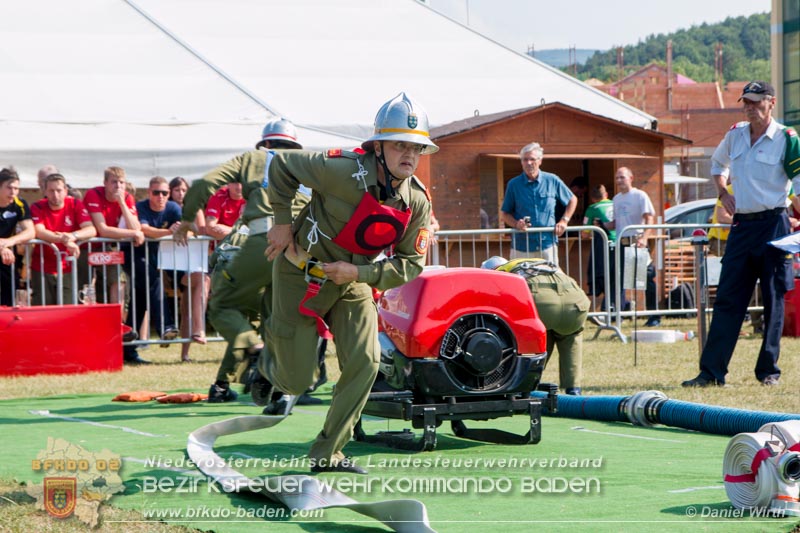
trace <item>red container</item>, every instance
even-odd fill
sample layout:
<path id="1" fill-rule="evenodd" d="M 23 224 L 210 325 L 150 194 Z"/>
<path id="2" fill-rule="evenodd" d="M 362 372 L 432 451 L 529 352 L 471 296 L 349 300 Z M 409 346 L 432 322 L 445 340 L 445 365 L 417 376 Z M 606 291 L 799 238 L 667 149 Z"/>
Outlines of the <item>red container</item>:
<path id="1" fill-rule="evenodd" d="M 783 336 L 796 337 L 800 337 L 800 279 L 795 279 L 794 289 L 786 293 L 785 298 L 784 324 L 783 331 Z"/>
<path id="2" fill-rule="evenodd" d="M 83 373 L 93 371 L 120 371 L 122 367 L 122 345 L 119 303 L 90 305 L 40 306 L 32 307 L 0 307 L 0 375 L 10 376 L 21 375 Z"/>
<path id="3" fill-rule="evenodd" d="M 538 315 L 528 285 L 523 277 L 498 271 L 473 268 L 426 269 L 414 280 L 399 287 L 385 291 L 379 302 L 379 325 L 396 346 L 399 351 L 409 358 L 436 358 L 445 332 L 458 317 L 473 313 L 490 313 L 498 316 L 510 326 L 517 342 L 516 351 L 521 354 L 538 354 L 546 352 L 546 330 Z"/>

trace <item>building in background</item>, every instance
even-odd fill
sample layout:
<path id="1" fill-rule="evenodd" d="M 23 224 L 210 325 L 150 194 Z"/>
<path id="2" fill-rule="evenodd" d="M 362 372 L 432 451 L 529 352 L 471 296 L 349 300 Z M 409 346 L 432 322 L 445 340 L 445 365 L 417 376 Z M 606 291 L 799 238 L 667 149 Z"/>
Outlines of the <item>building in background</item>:
<path id="1" fill-rule="evenodd" d="M 589 190 L 596 185 L 603 184 L 611 196 L 616 190 L 614 176 L 618 167 L 627 166 L 635 171 L 637 187 L 645 190 L 657 206 L 664 205 L 664 149 L 689 144 L 685 139 L 659 131 L 648 130 L 585 111 L 560 102 L 554 102 L 487 115 L 472 116 L 430 129 L 431 137 L 441 149 L 435 156 L 421 158 L 417 174 L 430 176 L 430 187 L 437 218 L 443 228 L 450 230 L 467 230 L 481 227 L 481 210 L 487 214 L 489 228 L 501 228 L 500 211 L 508 181 L 522 172 L 518 150 L 531 141 L 539 142 L 545 151 L 541 169 L 556 174 L 569 184 L 579 176 L 586 180 Z M 588 255 L 589 241 L 585 239 L 583 252 L 565 256 L 566 246 L 560 248 L 560 263 L 567 272 L 580 272 Z M 469 262 L 469 254 L 484 252 L 453 247 L 443 253 L 453 254 L 445 264 L 458 264 L 457 260 Z M 579 198 L 578 219 L 582 222 L 586 199 Z M 657 207 L 657 216 L 662 216 L 661 208 Z"/>
<path id="2" fill-rule="evenodd" d="M 665 164 L 677 168 L 679 174 L 690 176 L 710 176 L 710 156 L 732 124 L 744 120 L 741 104 L 737 101 L 743 88 L 749 80 L 725 82 L 697 82 L 683 75 L 676 73 L 671 69 L 670 52 L 668 47 L 666 66 L 652 63 L 614 83 L 606 84 L 593 84 L 596 88 L 656 117 L 658 122 L 658 131 L 692 140 L 692 145 L 666 147 L 664 156 Z M 716 194 L 712 186 L 708 185 L 706 190 L 700 191 L 700 197 Z M 696 198 L 670 199 L 672 203 Z"/>
<path id="3" fill-rule="evenodd" d="M 775 113 L 777 119 L 787 125 L 800 127 L 800 0 L 772 0 L 771 29 L 771 60 L 772 82 L 776 90 L 777 102 Z"/>

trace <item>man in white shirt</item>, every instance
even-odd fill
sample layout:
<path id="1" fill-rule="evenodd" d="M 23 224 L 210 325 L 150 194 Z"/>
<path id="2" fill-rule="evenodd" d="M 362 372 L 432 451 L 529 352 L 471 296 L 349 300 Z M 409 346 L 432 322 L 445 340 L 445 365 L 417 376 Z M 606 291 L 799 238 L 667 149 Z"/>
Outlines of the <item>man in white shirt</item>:
<path id="1" fill-rule="evenodd" d="M 655 220 L 655 210 L 649 196 L 643 191 L 633 186 L 633 173 L 629 167 L 620 167 L 615 174 L 615 181 L 618 192 L 613 199 L 614 220 L 603 225 L 608 229 L 616 229 L 619 236 L 622 231 L 620 241 L 622 248 L 621 252 L 620 279 L 624 279 L 624 251 L 627 246 L 646 247 L 651 230 L 624 229 L 631 225 L 652 225 Z M 657 296 L 655 280 L 655 268 L 651 261 L 647 268 L 646 299 L 646 309 L 651 310 L 657 309 Z M 660 316 L 651 315 L 645 325 L 649 327 L 658 327 L 660 323 Z M 623 310 L 627 303 L 623 295 Z"/>
<path id="2" fill-rule="evenodd" d="M 712 385 L 724 385 L 729 363 L 738 339 L 738 334 L 756 283 L 759 279 L 764 307 L 764 336 L 755 369 L 756 378 L 765 386 L 778 385 L 781 372 L 777 365 L 784 318 L 784 293 L 793 287 L 792 255 L 770 246 L 769 242 L 790 233 L 790 223 L 786 208 L 790 180 L 800 175 L 800 143 L 795 132 L 776 122 L 771 115 L 776 101 L 774 87 L 765 81 L 754 81 L 745 86 L 741 97 L 747 121 L 734 125 L 714 152 L 711 170 L 724 208 L 733 215 L 733 222 L 726 249 L 709 334 L 701 357 L 699 376 L 681 383 L 686 387 L 704 387 Z M 726 188 L 726 181 L 729 177 L 733 186 L 733 195 Z"/>

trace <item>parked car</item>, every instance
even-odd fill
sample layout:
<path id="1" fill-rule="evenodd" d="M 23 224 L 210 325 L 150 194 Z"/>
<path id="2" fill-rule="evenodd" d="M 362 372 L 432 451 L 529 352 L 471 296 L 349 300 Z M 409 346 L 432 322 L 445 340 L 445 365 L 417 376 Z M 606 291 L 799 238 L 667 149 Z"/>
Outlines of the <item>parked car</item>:
<path id="1" fill-rule="evenodd" d="M 715 198 L 710 198 L 683 203 L 667 208 L 664 213 L 665 224 L 696 224 L 698 225 L 710 223 L 717 199 Z M 670 239 L 677 239 L 691 237 L 694 228 L 682 228 L 670 230 Z"/>

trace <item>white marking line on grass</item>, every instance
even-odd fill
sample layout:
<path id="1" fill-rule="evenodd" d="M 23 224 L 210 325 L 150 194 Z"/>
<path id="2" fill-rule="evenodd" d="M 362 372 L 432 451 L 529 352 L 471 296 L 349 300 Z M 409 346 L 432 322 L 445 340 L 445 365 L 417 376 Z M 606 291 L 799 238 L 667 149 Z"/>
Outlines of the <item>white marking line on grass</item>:
<path id="1" fill-rule="evenodd" d="M 697 491 L 708 490 L 718 490 L 726 488 L 722 485 L 714 485 L 716 486 L 694 487 L 690 487 L 682 489 L 670 490 L 669 489 L 668 493 L 685 493 Z"/>
<path id="2" fill-rule="evenodd" d="M 573 430 L 591 433 L 622 437 L 627 438 L 645 440 L 664 442 L 679 443 L 683 444 L 685 441 L 658 438 L 633 435 L 598 431 L 594 430 L 590 430 L 580 426 L 570 428 Z"/>
<path id="3" fill-rule="evenodd" d="M 94 422 L 89 420 L 53 414 L 48 410 L 29 410 L 30 414 L 76 422 L 79 422 L 99 427 L 121 430 L 125 432 L 136 434 L 141 436 L 156 437 L 160 438 L 169 436 L 167 435 L 149 433 L 122 426 L 118 426 Z"/>

